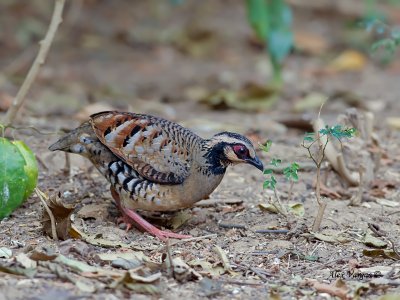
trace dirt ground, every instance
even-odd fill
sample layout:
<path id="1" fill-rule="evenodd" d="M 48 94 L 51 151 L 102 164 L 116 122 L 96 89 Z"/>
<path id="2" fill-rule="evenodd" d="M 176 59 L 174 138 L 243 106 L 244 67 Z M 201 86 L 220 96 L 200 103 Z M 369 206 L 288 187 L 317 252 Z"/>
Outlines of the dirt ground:
<path id="1" fill-rule="evenodd" d="M 38 187 L 49 195 L 61 194 L 62 201 L 75 206 L 71 222 L 83 235 L 76 239 L 56 242 L 43 233 L 42 215 L 43 207 L 37 196 L 33 195 L 9 217 L 0 222 L 0 247 L 13 250 L 10 257 L 0 255 L 0 299 L 175 299 L 179 298 L 254 299 L 327 299 L 335 295 L 341 299 L 375 299 L 379 296 L 400 293 L 400 262 L 395 252 L 400 250 L 400 200 L 399 195 L 400 175 L 399 124 L 388 123 L 389 117 L 400 117 L 400 70 L 397 57 L 385 68 L 365 52 L 366 61 L 356 70 L 327 72 L 328 63 L 345 50 L 358 49 L 343 33 L 348 16 L 296 6 L 294 10 L 296 33 L 309 32 L 319 37 L 328 46 L 323 52 L 308 51 L 292 53 L 283 70 L 284 90 L 271 109 L 247 110 L 221 107 L 217 109 L 198 100 L 218 89 L 236 91 L 247 83 L 262 85 L 270 78 L 268 58 L 252 36 L 241 1 L 211 1 L 184 1 L 179 5 L 149 1 L 79 1 L 68 3 L 64 20 L 48 58 L 16 123 L 16 127 L 35 127 L 39 132 L 29 129 L 12 130 L 12 137 L 25 141 L 38 157 L 40 170 Z M 163 216 L 154 221 L 176 232 L 193 235 L 188 241 L 170 241 L 169 246 L 153 237 L 134 228 L 128 232 L 116 222 L 118 212 L 112 200 L 106 180 L 84 158 L 70 155 L 70 172 L 65 172 L 65 154 L 47 151 L 48 146 L 56 140 L 60 131 L 74 128 L 92 112 L 117 109 L 158 115 L 182 124 L 205 138 L 226 130 L 244 133 L 256 142 L 273 141 L 270 154 L 258 152 L 266 166 L 273 157 L 282 159 L 284 165 L 296 160 L 301 166 L 299 182 L 294 184 L 292 199 L 288 199 L 289 185 L 282 175 L 277 175 L 279 193 L 284 204 L 297 203 L 304 208 L 304 216 L 284 216 L 261 209 L 275 197 L 271 191 L 263 189 L 264 174 L 248 166 L 231 166 L 220 185 L 209 199 L 190 210 L 177 213 L 170 222 Z M 323 164 L 324 194 L 327 207 L 320 233 L 310 232 L 316 214 L 315 183 L 316 170 L 300 145 L 305 132 L 311 130 L 309 122 L 316 118 L 319 105 L 295 110 L 311 92 L 336 97 L 324 105 L 322 116 L 329 124 L 335 124 L 338 117 L 354 106 L 358 109 L 357 117 L 368 110 L 374 115 L 374 135 L 379 143 L 364 149 L 360 136 L 345 144 L 345 158 L 350 168 L 357 173 L 363 157 L 368 156 L 372 178 L 364 187 L 362 204 L 356 206 L 348 205 L 358 192 L 358 187 L 350 187 L 327 165 Z M 33 1 L 29 6 L 17 0 L 0 8 L 0 110 L 16 92 L 36 53 L 38 41 L 47 27 L 53 1 Z M 165 270 L 167 247 L 172 258 L 180 258 L 191 267 L 181 281 Z M 153 274 L 162 269 L 162 276 L 156 280 L 121 280 L 124 268 L 140 274 L 144 270 Z M 72 265 L 55 260 L 52 253 L 74 260 Z M 19 266 L 20 274 L 8 274 L 5 266 Z M 368 224 L 379 227 L 380 236 L 370 230 Z M 289 231 L 266 233 L 255 232 L 264 229 Z M 85 267 L 78 267 L 76 261 L 85 262 Z M 35 262 L 33 254 L 42 257 Z M 139 257 L 140 263 L 130 267 Z"/>

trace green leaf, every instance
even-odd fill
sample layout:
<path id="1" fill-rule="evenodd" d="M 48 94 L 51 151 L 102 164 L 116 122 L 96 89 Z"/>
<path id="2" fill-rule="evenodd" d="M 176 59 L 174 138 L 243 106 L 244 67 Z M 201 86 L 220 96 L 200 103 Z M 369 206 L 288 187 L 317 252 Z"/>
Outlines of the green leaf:
<path id="1" fill-rule="evenodd" d="M 304 141 L 313 142 L 314 140 L 314 133 L 312 132 L 308 132 L 306 133 L 305 134 L 305 135 L 303 139 Z"/>
<path id="2" fill-rule="evenodd" d="M 273 170 L 271 169 L 267 169 L 262 172 L 265 174 L 272 174 L 273 172 Z"/>
<path id="3" fill-rule="evenodd" d="M 273 61 L 278 62 L 276 63 L 281 64 L 286 56 L 288 55 L 293 46 L 293 35 L 291 26 L 292 24 L 292 14 L 289 6 L 285 2 L 284 0 L 269 0 L 268 3 L 270 22 L 270 30 L 267 38 L 268 48 L 269 53 Z"/>
<path id="4" fill-rule="evenodd" d="M 378 49 L 382 48 L 389 52 L 391 55 L 395 51 L 397 47 L 396 42 L 397 41 L 391 38 L 384 38 L 386 39 L 382 39 L 372 44 L 371 49 L 372 52 L 376 52 Z"/>
<path id="5" fill-rule="evenodd" d="M 272 165 L 276 167 L 282 162 L 281 159 L 279 159 L 273 158 L 270 163 Z"/>
<path id="6" fill-rule="evenodd" d="M 37 165 L 33 154 L 25 144 L 21 142 L 17 142 L 11 143 L 7 138 L 0 138 L 0 219 L 1 219 L 11 214 L 16 208 L 20 206 L 23 202 L 31 193 L 35 187 L 37 182 Z"/>
<path id="7" fill-rule="evenodd" d="M 267 36 L 268 32 L 269 22 L 268 9 L 267 4 L 265 0 L 246 0 L 247 8 L 247 14 L 248 20 L 250 24 L 254 30 L 257 36 L 261 40 L 265 40 Z"/>
<path id="8" fill-rule="evenodd" d="M 260 149 L 265 152 L 269 152 L 272 145 L 272 141 L 271 140 L 267 140 L 264 144 L 260 144 Z"/>

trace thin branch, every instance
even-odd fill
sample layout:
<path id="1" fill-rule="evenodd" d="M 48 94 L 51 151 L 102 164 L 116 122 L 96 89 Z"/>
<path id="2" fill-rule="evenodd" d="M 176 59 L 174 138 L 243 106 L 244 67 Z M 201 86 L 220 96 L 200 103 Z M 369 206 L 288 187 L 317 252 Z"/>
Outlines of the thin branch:
<path id="1" fill-rule="evenodd" d="M 38 74 L 41 67 L 44 63 L 58 28 L 62 21 L 62 13 L 65 1 L 66 0 L 55 0 L 55 4 L 54 9 L 49 27 L 45 37 L 40 43 L 39 51 L 24 81 L 17 94 L 2 123 L 5 127 L 9 127 L 13 122 L 19 110 L 26 100 L 26 96 L 30 89 Z"/>

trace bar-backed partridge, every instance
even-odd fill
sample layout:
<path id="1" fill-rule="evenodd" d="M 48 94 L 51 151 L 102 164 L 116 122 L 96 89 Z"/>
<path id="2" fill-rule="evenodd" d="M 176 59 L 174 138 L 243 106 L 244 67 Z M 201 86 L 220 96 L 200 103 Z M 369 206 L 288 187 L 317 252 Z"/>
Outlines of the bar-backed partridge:
<path id="1" fill-rule="evenodd" d="M 203 139 L 187 129 L 173 122 L 160 118 L 148 115 L 123 112 L 107 111 L 92 115 L 90 119 L 49 147 L 51 151 L 59 150 L 81 154 L 89 159 L 111 184 L 111 193 L 121 212 L 124 220 L 129 227 L 134 223 L 139 224 L 145 230 L 163 240 L 167 237 L 178 238 L 187 238 L 188 236 L 160 230 L 142 218 L 135 210 L 154 211 L 171 211 L 191 207 L 197 202 L 209 196 L 220 183 L 228 166 L 233 164 L 247 163 L 263 171 L 263 164 L 256 155 L 253 145 L 247 138 L 236 133 L 224 132 L 215 135 L 209 139 Z"/>

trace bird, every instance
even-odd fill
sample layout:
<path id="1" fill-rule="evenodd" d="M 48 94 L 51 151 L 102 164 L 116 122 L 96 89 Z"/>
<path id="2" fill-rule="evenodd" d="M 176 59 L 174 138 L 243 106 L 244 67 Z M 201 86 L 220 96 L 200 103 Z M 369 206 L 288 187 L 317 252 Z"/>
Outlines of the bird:
<path id="1" fill-rule="evenodd" d="M 72 130 L 49 147 L 52 152 L 57 150 L 79 154 L 89 159 L 96 168 L 109 182 L 111 194 L 122 216 L 120 219 L 127 224 L 128 231 L 135 224 L 161 240 L 169 238 L 184 239 L 192 236 L 161 230 L 144 219 L 137 211 L 162 212 L 175 211 L 192 207 L 197 202 L 208 197 L 220 183 L 229 166 L 242 163 L 252 165 L 263 172 L 263 164 L 256 154 L 255 147 L 249 139 L 240 134 L 226 131 L 216 134 L 208 139 L 204 139 L 188 129 L 174 122 L 158 117 L 130 112 L 104 111 L 92 115 L 78 127 Z"/>

